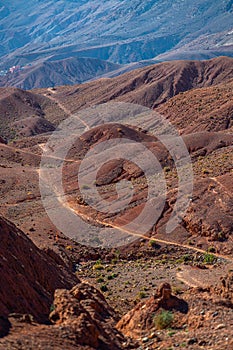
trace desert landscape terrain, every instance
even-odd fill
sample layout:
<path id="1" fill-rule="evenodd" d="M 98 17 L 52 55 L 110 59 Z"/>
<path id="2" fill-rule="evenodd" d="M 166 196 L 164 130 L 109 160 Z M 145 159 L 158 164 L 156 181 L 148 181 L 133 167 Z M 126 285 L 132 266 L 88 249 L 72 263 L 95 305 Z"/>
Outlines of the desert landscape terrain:
<path id="1" fill-rule="evenodd" d="M 113 78 L 104 78 L 82 84 L 43 88 L 27 91 L 12 87 L 0 87 L 0 230 L 1 234 L 0 257 L 0 349 L 103 349 L 189 349 L 232 350 L 233 320 L 233 151 L 233 59 L 227 56 L 203 61 L 179 61 L 164 62 L 134 70 Z M 147 206 L 150 187 L 146 173 L 132 159 L 143 159 L 147 167 L 154 156 L 160 165 L 156 179 L 164 178 L 151 197 L 153 217 L 145 214 L 143 224 L 136 220 Z M 181 183 L 180 174 L 185 172 L 175 151 L 177 139 L 188 153 L 192 174 Z M 92 183 L 107 208 L 117 203 L 123 210 L 97 210 L 92 204 Z M 100 166 L 102 159 L 95 158 L 94 151 L 100 149 L 101 144 L 107 144 L 111 159 Z M 137 157 L 140 151 L 127 152 L 130 142 L 147 149 L 150 155 L 147 163 L 147 153 Z M 124 191 L 119 197 L 117 183 L 125 183 L 132 195 L 129 200 Z M 167 228 L 174 212 L 179 221 L 169 232 Z M 117 144 L 123 142 L 124 153 L 118 153 Z M 175 206 L 180 196 L 185 199 L 182 206 Z M 64 125 L 69 127 L 69 120 L 71 124 L 68 136 L 63 131 Z M 83 171 L 82 164 L 84 157 L 89 162 Z M 84 174 L 82 186 L 78 177 L 82 170 Z M 72 127 L 73 116 L 76 120 L 77 130 Z M 61 176 L 62 192 L 59 190 Z M 95 184 L 91 182 L 95 175 Z M 99 166 L 97 174 L 95 166 Z"/>

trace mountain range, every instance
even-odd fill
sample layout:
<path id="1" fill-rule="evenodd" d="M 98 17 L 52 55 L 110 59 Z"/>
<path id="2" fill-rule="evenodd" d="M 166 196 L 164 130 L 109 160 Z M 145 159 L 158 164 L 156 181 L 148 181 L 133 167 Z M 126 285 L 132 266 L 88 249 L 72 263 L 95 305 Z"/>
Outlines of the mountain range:
<path id="1" fill-rule="evenodd" d="M 118 64 L 127 64 L 149 60 L 161 61 L 175 59 L 206 59 L 222 55 L 232 56 L 233 50 L 233 0 L 181 0 L 149 0 L 143 3 L 139 0 L 131 1 L 110 0 L 102 1 L 84 0 L 54 1 L 37 0 L 32 2 L 17 0 L 12 2 L 1 0 L 0 5 L 0 36 L 1 40 L 0 51 L 1 62 L 0 68 L 4 71 L 14 66 L 27 68 L 16 76 L 5 79 L 0 85 L 11 85 L 27 88 L 42 86 L 77 83 L 82 80 L 96 77 L 92 66 L 87 73 L 87 77 L 70 77 L 64 66 L 69 64 L 73 66 L 76 59 L 82 57 L 96 58 L 109 61 Z M 44 77 L 33 84 L 35 77 L 35 72 Z M 83 64 L 76 61 L 76 65 L 83 71 Z M 57 70 L 59 65 L 63 65 L 58 74 Z M 89 61 L 84 70 L 88 70 Z M 54 73 L 49 72 L 52 67 Z M 74 61 L 69 63 L 68 58 Z"/>

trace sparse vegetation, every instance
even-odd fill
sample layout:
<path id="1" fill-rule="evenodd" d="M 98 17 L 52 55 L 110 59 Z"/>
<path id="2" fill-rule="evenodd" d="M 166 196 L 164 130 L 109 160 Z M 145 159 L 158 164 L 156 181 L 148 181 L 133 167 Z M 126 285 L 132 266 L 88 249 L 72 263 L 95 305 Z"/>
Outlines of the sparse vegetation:
<path id="1" fill-rule="evenodd" d="M 50 313 L 55 310 L 55 305 L 53 304 L 51 304 L 50 309 Z"/>
<path id="2" fill-rule="evenodd" d="M 98 283 L 103 283 L 104 282 L 104 278 L 102 277 L 98 277 L 96 281 Z"/>
<path id="3" fill-rule="evenodd" d="M 156 248 L 157 245 L 156 240 L 152 239 L 149 241 L 149 246 L 153 248 Z"/>
<path id="4" fill-rule="evenodd" d="M 107 276 L 107 279 L 110 280 L 111 280 L 117 277 L 119 275 L 116 273 L 112 273 L 112 274 Z"/>
<path id="5" fill-rule="evenodd" d="M 100 286 L 100 290 L 103 292 L 107 292 L 108 290 L 108 288 L 106 284 L 104 284 Z"/>
<path id="6" fill-rule="evenodd" d="M 174 317 L 172 312 L 170 311 L 163 310 L 161 313 L 155 316 L 154 321 L 155 325 L 157 329 L 164 329 L 170 327 L 173 321 L 173 319 Z"/>
<path id="7" fill-rule="evenodd" d="M 209 264 L 213 264 L 215 260 L 215 256 L 213 254 L 207 253 L 204 255 L 204 263 Z"/>
<path id="8" fill-rule="evenodd" d="M 103 264 L 102 264 L 101 260 L 97 260 L 93 267 L 93 270 L 103 270 L 104 268 Z"/>
<path id="9" fill-rule="evenodd" d="M 215 248 L 211 246 L 211 247 L 208 248 L 207 252 L 210 253 L 215 253 L 216 251 L 216 249 Z"/>
<path id="10" fill-rule="evenodd" d="M 137 295 L 136 299 L 142 299 L 147 297 L 147 295 L 145 291 L 139 291 L 139 293 Z"/>

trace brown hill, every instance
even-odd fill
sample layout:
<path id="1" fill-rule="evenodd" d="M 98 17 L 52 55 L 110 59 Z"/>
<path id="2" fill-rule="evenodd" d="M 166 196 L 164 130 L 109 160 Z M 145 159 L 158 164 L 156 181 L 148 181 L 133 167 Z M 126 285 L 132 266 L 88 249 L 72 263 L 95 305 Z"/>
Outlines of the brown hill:
<path id="1" fill-rule="evenodd" d="M 113 145 L 110 151 L 114 156 L 111 162 L 107 162 L 99 171 L 96 180 L 96 184 L 103 198 L 109 201 L 115 198 L 116 194 L 115 184 L 124 179 L 133 182 L 134 194 L 130 203 L 124 211 L 111 214 L 105 214 L 97 211 L 86 204 L 83 200 L 76 179 L 78 165 L 86 150 L 96 144 L 112 138 L 123 137 L 145 144 L 160 162 L 166 173 L 166 178 L 169 189 L 166 203 L 162 215 L 155 224 L 154 230 L 155 236 L 168 241 L 179 242 L 187 242 L 190 238 L 189 234 L 195 237 L 197 246 L 202 241 L 203 247 L 207 247 L 210 241 L 216 241 L 216 250 L 230 254 L 233 248 L 228 239 L 232 232 L 232 216 L 231 212 L 232 198 L 232 193 L 229 185 L 231 176 L 230 172 L 232 161 L 232 153 L 233 139 L 231 134 L 220 132 L 203 132 L 184 135 L 184 141 L 192 159 L 194 171 L 194 189 L 193 196 L 194 200 L 190 202 L 188 214 L 183 218 L 182 226 L 188 230 L 185 235 L 177 229 L 171 236 L 167 234 L 165 228 L 176 200 L 177 182 L 177 175 L 174 163 L 169 156 L 167 149 L 154 137 L 139 131 L 133 130 L 128 127 L 119 127 L 119 123 L 94 128 L 82 135 L 82 142 L 78 141 L 77 144 L 73 144 L 66 159 L 74 159 L 75 163 L 66 162 L 63 172 L 63 183 L 69 205 L 78 213 L 83 216 L 103 224 L 117 226 L 123 226 L 129 223 L 139 215 L 147 199 L 147 193 L 148 189 L 145 180 L 143 171 L 133 163 L 123 159 L 118 154 Z M 85 176 L 86 181 L 93 176 L 92 171 L 95 170 L 90 168 Z M 95 161 L 90 158 L 90 164 Z M 124 196 L 121 204 L 124 206 Z M 156 203 L 160 203 L 158 197 Z"/>
<path id="2" fill-rule="evenodd" d="M 127 348 L 124 336 L 114 328 L 118 319 L 113 309 L 109 306 L 104 297 L 98 290 L 85 283 L 81 283 L 68 269 L 62 260 L 54 253 L 47 249 L 47 253 L 38 249 L 25 235 L 25 234 L 8 221 L 1 217 L 0 222 L 1 245 L 0 250 L 1 260 L 0 265 L 0 348 L 20 349 L 25 348 L 35 349 L 40 347 L 58 349 L 64 348 L 69 349 L 110 349 L 118 350 Z M 50 320 L 55 326 L 40 325 L 36 322 L 49 323 L 49 315 L 51 311 Z M 11 335 L 5 339 L 1 339 L 8 334 L 11 327 Z M 74 284 L 79 284 L 69 291 Z M 53 296 L 56 289 L 54 303 Z M 66 335 L 69 328 L 69 336 Z"/>
<path id="3" fill-rule="evenodd" d="M 60 114 L 64 116 L 64 112 L 59 109 L 54 102 L 43 96 L 33 93 L 14 88 L 0 88 L 0 109 L 1 113 L 0 118 L 0 136 L 9 140 L 19 136 L 29 136 L 43 133 L 54 130 L 54 126 L 46 118 L 47 114 L 54 113 L 55 117 Z"/>
<path id="4" fill-rule="evenodd" d="M 216 85 L 208 87 L 197 88 L 187 92 L 179 94 L 160 106 L 156 110 L 168 117 L 176 125 L 178 130 L 186 134 L 184 140 L 192 157 L 195 174 L 195 182 L 204 181 L 204 189 L 208 188 L 206 177 L 217 178 L 230 172 L 232 139 L 231 135 L 223 130 L 231 128 L 232 94 L 232 58 L 220 58 L 215 60 L 200 62 L 170 62 L 149 67 L 129 73 L 117 78 L 102 80 L 74 87 L 62 87 L 54 89 L 41 90 L 31 93 L 18 90 L 2 90 L 3 97 L 10 97 L 11 105 L 17 116 L 16 126 L 25 125 L 26 132 L 22 135 L 31 135 L 33 131 L 32 125 L 27 126 L 28 120 L 20 119 L 26 95 L 30 101 L 38 101 L 38 109 L 44 119 L 55 125 L 71 112 L 98 103 L 113 99 L 130 101 L 132 96 L 140 101 L 143 88 L 151 96 L 150 103 L 157 104 L 156 96 L 153 91 L 157 92 L 158 82 L 167 83 L 167 89 L 162 93 L 178 93 L 179 89 L 175 92 L 169 80 L 171 77 L 172 85 L 180 76 L 179 81 L 186 82 L 185 88 L 195 85 Z M 5 205 L 5 201 L 1 201 L 1 209 L 6 217 L 20 224 L 21 228 L 27 232 L 37 244 L 43 245 L 43 240 L 52 244 L 45 232 L 50 231 L 54 237 L 56 230 L 47 217 L 40 201 L 40 194 L 38 186 L 38 169 L 40 162 L 40 155 L 46 141 L 46 135 L 42 135 L 16 141 L 7 147 L 3 145 L 1 151 L 3 163 L 2 172 L 2 180 L 5 184 L 1 191 L 2 195 L 8 197 L 8 205 L 13 206 L 17 202 L 17 208 L 9 208 Z M 155 139 L 141 130 L 134 130 L 130 127 L 115 125 L 88 131 L 82 138 L 82 142 L 75 144 L 69 153 L 69 157 L 77 160 L 85 154 L 86 150 L 96 143 L 124 135 L 134 140 L 148 144 L 166 170 L 171 186 L 175 190 L 177 185 L 173 161 L 169 161 L 168 152 Z M 106 191 L 105 187 L 125 178 L 129 180 L 133 177 L 143 181 L 143 177 L 137 168 L 121 161 L 106 165 L 99 173 L 98 184 Z M 67 191 L 72 193 L 69 203 L 73 202 L 72 196 L 79 193 L 76 177 L 76 164 L 70 165 L 64 169 L 64 181 Z M 138 187 L 134 201 L 118 222 L 125 222 L 136 215 L 140 208 L 146 189 L 143 185 Z M 207 201 L 220 213 L 219 222 L 222 226 L 225 238 L 229 235 L 231 230 L 229 224 L 231 218 L 224 220 L 225 216 L 229 217 L 229 210 L 222 210 L 215 201 L 215 194 L 211 192 Z M 90 215 L 92 211 L 81 203 L 77 209 L 82 214 Z M 214 224 L 210 236 L 215 238 L 220 230 L 219 226 Z M 200 232 L 207 236 L 207 228 L 200 225 Z M 113 189 L 107 189 L 108 195 L 114 197 L 115 193 Z M 189 220 L 197 222 L 196 215 L 189 215 Z M 29 119 L 33 109 L 27 103 Z M 111 217 L 107 219 L 116 223 L 118 218 Z M 186 111 L 195 111 L 191 118 Z M 170 70 L 170 78 L 163 76 Z M 33 234 L 29 231 L 32 227 L 31 217 L 33 221 Z M 210 130 L 223 131 L 210 134 Z M 198 200 L 194 205 L 194 212 L 198 206 Z M 226 203 L 227 209 L 230 202 L 226 197 Z M 118 93 L 111 95 L 114 88 Z M 225 80 L 224 84 L 219 84 L 220 80 Z M 142 102 L 147 105 L 145 98 Z M 207 120 L 208 113 L 212 114 Z M 25 188 L 22 192 L 22 183 Z M 93 211 L 93 220 L 96 215 Z M 23 165 L 28 165 L 24 170 Z M 209 217 L 214 217 L 212 212 Z M 198 194 L 200 201 L 202 196 Z M 189 227 L 193 226 L 191 221 Z M 127 123 L 127 115 L 125 121 Z"/>
<path id="5" fill-rule="evenodd" d="M 231 81 L 219 84 L 211 87 L 194 89 L 185 93 L 181 93 L 157 108 L 156 111 L 157 111 L 166 117 L 184 134 L 188 134 L 202 130 L 211 131 L 218 131 L 232 128 L 233 124 L 233 79 Z"/>
<path id="6" fill-rule="evenodd" d="M 60 87 L 55 90 L 38 90 L 34 92 L 28 92 L 13 88 L 6 88 L 0 89 L 0 108 L 1 112 L 0 123 L 0 136 L 9 140 L 19 136 L 29 136 L 44 133 L 49 131 L 53 131 L 56 125 L 67 116 L 67 111 L 74 112 L 82 108 L 112 100 L 117 101 L 131 102 L 149 107 L 155 107 L 163 103 L 172 97 L 182 92 L 199 87 L 203 88 L 225 82 L 229 82 L 233 78 L 232 63 L 233 59 L 224 57 L 206 61 L 181 61 L 167 62 L 144 68 L 127 73 L 119 77 L 111 79 L 103 79 L 86 84 L 73 87 Z M 228 103 L 231 104 L 231 85 L 227 88 L 223 85 L 221 89 L 226 90 L 221 93 L 228 99 Z M 207 102 L 203 97 L 203 105 L 198 108 L 204 112 Z M 230 104 L 229 107 L 225 106 L 223 113 L 229 113 Z M 218 98 L 221 104 L 226 101 L 222 101 L 220 92 Z M 205 94 L 203 89 L 201 95 Z M 213 91 L 219 91 L 213 88 Z"/>
<path id="7" fill-rule="evenodd" d="M 165 102 L 172 97 L 182 92 L 196 88 L 201 88 L 210 86 L 229 81 L 233 78 L 233 58 L 221 57 L 207 61 L 178 61 L 166 62 L 157 64 L 130 72 L 118 77 L 110 79 L 103 79 L 89 83 L 73 87 L 58 87 L 55 95 L 59 100 L 63 104 L 73 112 L 85 107 L 110 101 L 110 100 L 134 103 L 149 107 L 154 108 Z M 39 91 L 45 94 L 46 91 Z"/>
<path id="8" fill-rule="evenodd" d="M 22 70 L 13 73 L 9 73 L 5 76 L 0 78 L 0 86 L 6 87 L 7 86 L 12 86 L 28 90 L 35 88 L 40 88 L 51 87 L 59 85 L 69 85 L 78 84 L 88 80 L 93 79 L 101 75 L 119 68 L 120 66 L 116 64 L 95 58 L 81 58 L 71 57 L 66 59 L 54 60 L 51 58 L 46 61 L 40 60 L 32 65 L 26 67 Z"/>

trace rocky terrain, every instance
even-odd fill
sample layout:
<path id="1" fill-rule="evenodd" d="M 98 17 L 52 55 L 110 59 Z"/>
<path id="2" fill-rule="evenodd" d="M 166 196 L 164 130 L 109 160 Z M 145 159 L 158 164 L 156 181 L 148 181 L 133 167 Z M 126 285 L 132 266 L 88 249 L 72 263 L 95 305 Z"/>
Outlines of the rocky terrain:
<path id="1" fill-rule="evenodd" d="M 155 108 L 177 94 L 196 88 L 201 88 L 213 86 L 222 83 L 230 83 L 233 77 L 233 72 L 232 65 L 233 59 L 228 57 L 222 57 L 205 61 L 175 61 L 160 63 L 147 67 L 141 68 L 112 79 L 103 79 L 79 86 L 71 87 L 57 87 L 54 97 L 56 96 L 72 113 L 82 108 L 86 108 L 92 105 L 106 102 L 114 100 L 123 102 L 136 103 L 151 108 Z M 45 89 L 38 92 L 47 93 Z"/>
<path id="2" fill-rule="evenodd" d="M 79 281 L 75 276 L 70 273 L 62 260 L 51 251 L 41 251 L 26 237 L 24 233 L 19 230 L 12 224 L 1 217 L 1 285 L 0 289 L 1 299 L 1 316 L 8 316 L 8 314 L 14 312 L 18 313 L 22 312 L 30 314 L 37 320 L 45 322 L 51 305 L 54 291 L 58 288 L 70 288 Z"/>
<path id="3" fill-rule="evenodd" d="M 233 82 L 232 59 L 221 57 L 208 61 L 178 61 L 162 63 L 139 69 L 111 79 L 102 79 L 84 84 L 26 91 L 14 88 L 0 88 L 0 231 L 2 242 L 0 249 L 0 349 L 108 349 L 224 349 L 232 349 L 232 313 L 233 228 L 232 205 L 232 144 Z M 102 198 L 110 204 L 117 198 L 117 184 L 122 180 L 130 181 L 133 188 L 133 195 L 125 210 L 107 213 L 94 209 L 81 190 L 88 190 L 88 182 L 95 170 L 88 168 L 85 185 L 79 186 L 77 172 L 85 155 L 103 142 L 115 139 L 120 141 L 125 138 L 144 146 L 159 160 L 166 182 L 166 194 L 162 211 L 148 231 L 140 234 L 140 225 L 134 227 L 136 237 L 124 227 L 138 216 L 146 205 L 149 186 L 145 175 L 138 165 L 118 155 L 113 143 L 109 152 L 115 156 L 99 169 L 95 183 Z M 188 208 L 179 225 L 169 234 L 166 229 L 176 202 L 179 184 L 176 163 L 156 132 L 159 127 L 157 120 L 158 113 L 171 122 L 182 137 L 191 157 L 193 172 L 193 189 Z M 56 128 L 61 131 L 61 122 L 65 122 L 76 112 L 82 133 L 81 137 L 71 142 L 75 129 L 65 138 L 58 139 L 58 155 L 51 143 L 46 144 Z M 49 209 L 60 208 L 65 209 L 64 229 L 52 222 L 41 199 L 41 183 L 51 190 L 47 195 Z M 120 237 L 122 233 L 134 238 L 119 247 L 106 244 L 111 238 L 100 240 L 106 229 L 112 229 Z M 75 229 L 79 237 L 91 236 L 93 240 L 86 246 L 65 230 L 72 231 L 71 213 L 78 215 L 83 223 L 89 223 L 88 229 L 80 223 Z M 62 171 L 62 180 L 66 201 L 60 193 L 57 178 L 52 177 L 60 168 L 62 149 L 69 145 Z M 47 156 L 48 171 L 43 173 L 40 160 L 43 154 Z M 98 126 L 98 118 L 108 113 L 111 121 Z M 158 210 L 163 196 L 159 193 L 153 203 Z M 171 134 L 170 141 L 172 145 L 177 136 Z M 118 199 L 123 208 L 125 196 Z M 127 109 L 127 103 L 133 103 L 133 109 Z M 182 190 L 192 182 L 190 177 Z M 57 202 L 50 202 L 51 193 Z M 146 106 L 151 108 L 149 119 Z"/>

